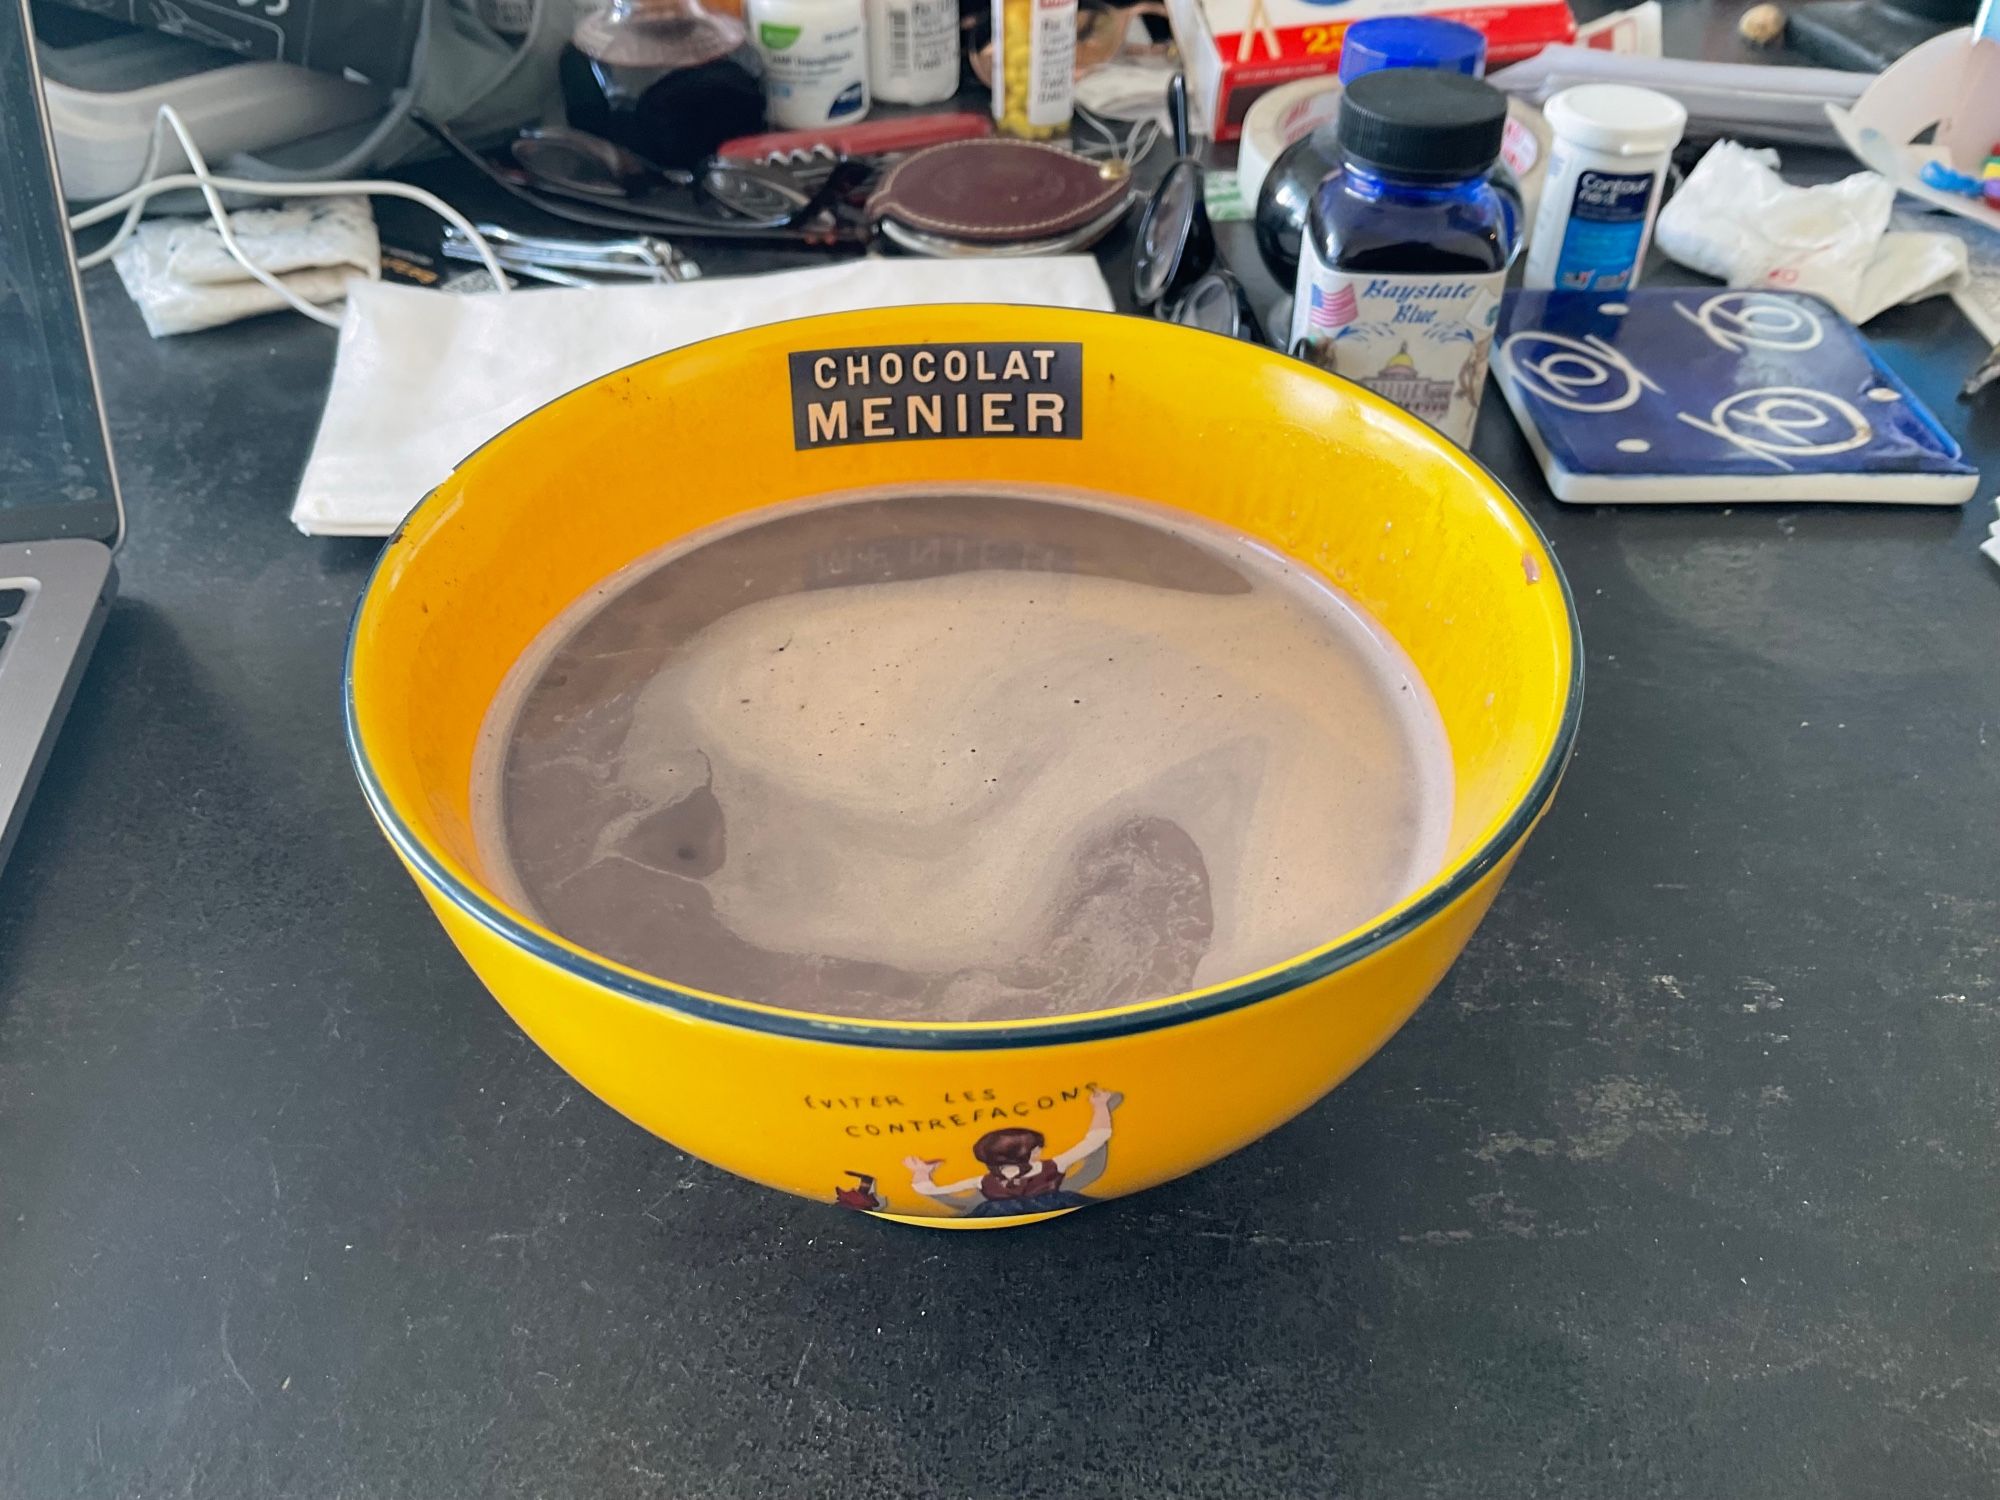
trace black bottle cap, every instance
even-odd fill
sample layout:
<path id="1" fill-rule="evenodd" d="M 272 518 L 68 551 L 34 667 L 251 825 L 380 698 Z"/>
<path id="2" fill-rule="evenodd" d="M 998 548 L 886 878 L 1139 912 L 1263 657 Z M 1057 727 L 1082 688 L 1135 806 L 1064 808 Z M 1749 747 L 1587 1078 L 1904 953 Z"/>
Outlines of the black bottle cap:
<path id="1" fill-rule="evenodd" d="M 1361 165 L 1396 175 L 1439 180 L 1466 179 L 1488 171 L 1499 157 L 1507 114 L 1506 97 L 1487 82 L 1459 74 L 1412 68 L 1391 68 L 1365 74 L 1345 86 L 1338 119 L 1338 139 L 1343 152 Z"/>

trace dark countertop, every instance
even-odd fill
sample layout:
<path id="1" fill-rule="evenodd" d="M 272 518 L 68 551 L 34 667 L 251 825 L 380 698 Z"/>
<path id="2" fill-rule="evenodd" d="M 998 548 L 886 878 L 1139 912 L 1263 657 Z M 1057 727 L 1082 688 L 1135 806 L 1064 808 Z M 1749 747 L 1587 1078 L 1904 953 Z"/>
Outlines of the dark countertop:
<path id="1" fill-rule="evenodd" d="M 865 1220 L 737 1182 L 658 1143 L 584 1094 L 516 1031 L 451 949 L 365 814 L 340 738 L 338 678 L 348 616 L 375 546 L 301 539 L 284 518 L 324 393 L 332 335 L 289 317 L 154 344 L 111 280 L 90 285 L 132 523 L 121 594 L 0 890 L 0 1497 L 871 1496 L 1846 1496 L 1991 1494 L 2000 1457 L 2000 815 L 2000 576 L 1974 552 L 1991 508 L 1562 509 L 1548 498 L 1501 402 L 1489 399 L 1476 445 L 1549 530 L 1580 601 L 1591 685 L 1578 754 L 1562 793 L 1493 913 L 1429 1005 L 1356 1077 L 1287 1129 L 1198 1176 L 1024 1233 L 945 1236 Z M 2000 399 L 1954 400 L 1978 341 L 1943 301 L 1887 314 L 1870 331 L 1993 479 L 2000 476 Z"/>

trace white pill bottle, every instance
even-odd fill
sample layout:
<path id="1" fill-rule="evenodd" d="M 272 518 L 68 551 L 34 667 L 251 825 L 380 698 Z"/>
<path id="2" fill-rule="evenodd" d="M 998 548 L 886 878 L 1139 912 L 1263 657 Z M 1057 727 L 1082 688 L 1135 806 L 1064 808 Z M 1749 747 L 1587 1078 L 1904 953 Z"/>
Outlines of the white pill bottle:
<path id="1" fill-rule="evenodd" d="M 958 0 L 866 0 L 871 94 L 877 101 L 904 104 L 929 104 L 951 99 L 959 87 L 961 50 Z"/>
<path id="2" fill-rule="evenodd" d="M 1570 88 L 1549 99 L 1543 110 L 1554 137 L 1547 176 L 1531 234 L 1524 283 L 1528 289 L 1611 292 L 1629 289 L 1638 281 L 1650 241 L 1669 159 L 1686 126 L 1686 110 L 1678 101 L 1654 91 L 1626 85 L 1592 84 Z"/>
<path id="3" fill-rule="evenodd" d="M 767 113 L 771 126 L 783 129 L 804 129 L 860 120 L 870 106 L 864 0 L 750 0 L 745 13 L 751 36 L 764 65 Z"/>

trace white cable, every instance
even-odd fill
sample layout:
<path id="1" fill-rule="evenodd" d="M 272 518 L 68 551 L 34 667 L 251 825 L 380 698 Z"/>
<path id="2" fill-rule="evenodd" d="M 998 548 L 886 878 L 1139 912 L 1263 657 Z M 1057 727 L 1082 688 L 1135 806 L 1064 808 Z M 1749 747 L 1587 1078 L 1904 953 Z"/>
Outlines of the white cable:
<path id="1" fill-rule="evenodd" d="M 474 247 L 497 290 L 505 294 L 510 285 L 487 241 L 462 214 L 434 194 L 407 184 L 383 180 L 284 182 L 214 176 L 177 112 L 169 105 L 161 105 L 158 113 L 141 182 L 131 190 L 70 217 L 71 230 L 86 228 L 123 213 L 125 217 L 108 243 L 78 263 L 84 270 L 110 259 L 136 229 L 145 203 L 160 193 L 194 187 L 200 190 L 226 251 L 253 277 L 301 313 L 327 326 L 338 327 L 341 319 L 299 297 L 278 278 L 253 262 L 236 239 L 217 190 L 276 198 L 364 194 L 402 198 L 428 208 L 458 229 Z M 193 170 L 156 178 L 162 124 L 174 132 Z"/>
<path id="2" fill-rule="evenodd" d="M 143 213 L 145 198 L 133 200 L 124 220 L 107 245 L 79 262 L 79 269 L 86 270 L 109 259 L 135 230 Z M 149 134 L 147 153 L 138 178 L 141 186 L 153 180 L 159 169 L 161 150 L 165 135 L 162 116 L 156 112 Z"/>

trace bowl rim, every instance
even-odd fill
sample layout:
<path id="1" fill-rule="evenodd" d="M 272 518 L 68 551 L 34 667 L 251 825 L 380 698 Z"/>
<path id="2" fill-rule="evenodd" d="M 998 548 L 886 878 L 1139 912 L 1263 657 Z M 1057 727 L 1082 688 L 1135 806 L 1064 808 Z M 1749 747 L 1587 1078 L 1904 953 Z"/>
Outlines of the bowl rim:
<path id="1" fill-rule="evenodd" d="M 1333 372 L 1302 364 L 1314 376 L 1344 386 L 1357 400 L 1408 423 L 1449 448 L 1486 479 L 1543 552 L 1562 602 L 1570 652 L 1570 669 L 1556 731 L 1527 791 L 1489 837 L 1414 899 L 1406 897 L 1368 926 L 1244 977 L 1199 989 L 1097 1011 L 1030 1019 L 915 1024 L 814 1014 L 706 992 L 643 973 L 537 929 L 459 878 L 418 837 L 386 795 L 362 743 L 355 689 L 355 666 L 362 614 L 407 530 L 438 501 L 451 477 L 499 437 L 575 392 L 564 392 L 521 416 L 473 450 L 411 508 L 379 552 L 352 611 L 342 671 L 343 726 L 350 759 L 370 811 L 395 851 L 429 888 L 512 947 L 602 989 L 691 1018 L 793 1039 L 897 1050 L 985 1051 L 1097 1041 L 1174 1026 L 1256 1004 L 1326 977 L 1392 945 L 1464 896 L 1522 841 L 1551 801 L 1571 754 L 1581 715 L 1585 663 L 1574 593 L 1546 533 L 1509 487 L 1482 460 L 1442 436 L 1433 426 Z M 695 347 L 745 335 L 854 315 L 833 312 L 789 319 L 692 341 L 608 372 L 575 389 Z M 1140 322 L 1121 312 L 997 303 L 934 304 L 951 311 L 997 310 Z M 1154 323 L 1174 336 L 1222 337 L 1172 324 Z M 919 310 L 932 304 L 909 304 L 889 312 Z"/>

